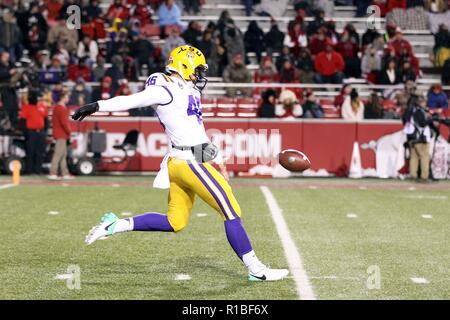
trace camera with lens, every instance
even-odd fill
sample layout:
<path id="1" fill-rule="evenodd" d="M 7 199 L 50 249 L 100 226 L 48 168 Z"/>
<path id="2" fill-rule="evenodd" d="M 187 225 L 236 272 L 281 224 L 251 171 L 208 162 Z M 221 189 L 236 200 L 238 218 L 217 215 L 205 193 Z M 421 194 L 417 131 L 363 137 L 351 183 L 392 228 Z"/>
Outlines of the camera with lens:
<path id="1" fill-rule="evenodd" d="M 22 89 L 27 87 L 30 88 L 39 88 L 41 85 L 39 80 L 39 76 L 34 63 L 31 59 L 23 58 L 18 62 L 16 63 L 16 67 L 17 71 L 11 79 L 11 83 L 18 88 Z"/>
<path id="2" fill-rule="evenodd" d="M 450 127 L 450 118 L 441 118 L 439 114 L 437 113 L 433 113 L 431 117 L 432 122 L 446 125 L 446 126 Z"/>

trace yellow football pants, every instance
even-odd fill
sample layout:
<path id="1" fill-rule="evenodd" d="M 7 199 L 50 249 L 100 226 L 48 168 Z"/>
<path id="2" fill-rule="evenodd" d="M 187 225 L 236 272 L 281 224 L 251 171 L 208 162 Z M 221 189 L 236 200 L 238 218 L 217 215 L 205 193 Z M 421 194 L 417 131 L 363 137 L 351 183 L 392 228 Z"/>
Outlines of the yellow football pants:
<path id="1" fill-rule="evenodd" d="M 168 167 L 170 182 L 170 187 L 168 203 L 168 210 L 167 214 L 169 222 L 176 233 L 181 230 L 187 225 L 194 202 L 196 194 L 210 206 L 220 213 L 224 220 L 232 220 L 241 216 L 241 209 L 233 194 L 230 186 L 223 176 L 213 167 L 208 163 L 198 163 L 194 161 L 188 161 L 171 158 L 168 161 Z"/>

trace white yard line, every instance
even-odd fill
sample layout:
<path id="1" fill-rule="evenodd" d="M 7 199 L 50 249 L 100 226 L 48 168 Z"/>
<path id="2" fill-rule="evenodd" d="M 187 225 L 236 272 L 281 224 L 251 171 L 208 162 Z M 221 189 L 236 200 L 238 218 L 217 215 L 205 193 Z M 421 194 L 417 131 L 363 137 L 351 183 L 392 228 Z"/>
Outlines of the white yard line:
<path id="1" fill-rule="evenodd" d="M 426 279 L 421 277 L 412 277 L 410 278 L 413 283 L 422 284 L 427 284 L 430 282 Z"/>
<path id="2" fill-rule="evenodd" d="M 58 274 L 53 278 L 56 280 L 63 280 L 72 279 L 73 274 Z"/>
<path id="3" fill-rule="evenodd" d="M 206 213 L 197 213 L 196 216 L 199 217 L 204 217 L 209 215 Z"/>
<path id="4" fill-rule="evenodd" d="M 5 189 L 16 186 L 13 184 L 6 184 L 4 185 L 0 185 L 0 191 L 1 189 Z"/>
<path id="5" fill-rule="evenodd" d="M 302 260 L 298 250 L 290 234 L 285 220 L 283 216 L 282 211 L 270 190 L 267 186 L 260 186 L 260 188 L 265 197 L 267 203 L 269 207 L 272 218 L 274 222 L 287 259 L 290 271 L 296 284 L 297 293 L 300 299 L 305 300 L 315 300 L 316 298 L 311 287 L 309 279 L 303 266 Z"/>
<path id="6" fill-rule="evenodd" d="M 186 274 L 176 274 L 175 279 L 177 281 L 188 281 L 192 279 L 190 275 Z"/>

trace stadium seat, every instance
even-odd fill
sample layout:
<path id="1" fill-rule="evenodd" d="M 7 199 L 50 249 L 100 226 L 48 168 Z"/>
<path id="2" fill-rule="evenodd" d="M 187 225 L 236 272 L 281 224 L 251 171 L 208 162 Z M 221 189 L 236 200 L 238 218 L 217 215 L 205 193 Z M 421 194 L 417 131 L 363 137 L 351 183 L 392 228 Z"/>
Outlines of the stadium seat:
<path id="1" fill-rule="evenodd" d="M 383 106 L 384 110 L 388 110 L 395 109 L 397 107 L 397 103 L 396 105 L 395 101 L 388 99 L 384 99 L 382 105 L 383 103 Z"/>
<path id="2" fill-rule="evenodd" d="M 329 99 L 319 99 L 320 103 L 324 111 L 324 118 L 332 119 L 336 119 L 341 118 L 341 116 L 340 111 L 336 108 L 334 106 L 334 101 Z"/>
<path id="3" fill-rule="evenodd" d="M 203 117 L 214 117 L 216 113 L 216 101 L 214 98 L 210 99 L 206 98 L 203 98 L 201 102 L 202 108 L 202 113 Z"/>
<path id="4" fill-rule="evenodd" d="M 217 101 L 216 116 L 219 117 L 236 117 L 236 110 L 237 108 L 236 99 L 232 98 L 218 98 Z"/>
<path id="5" fill-rule="evenodd" d="M 147 24 L 142 27 L 141 28 L 141 33 L 146 37 L 155 37 L 160 35 L 160 26 L 156 24 Z"/>
<path id="6" fill-rule="evenodd" d="M 171 25 L 169 25 L 165 26 L 164 31 L 165 35 L 168 36 L 169 36 L 172 31 L 173 30 L 175 29 L 179 31 L 180 34 L 181 32 L 181 30 L 179 25 L 175 24 Z"/>
<path id="7" fill-rule="evenodd" d="M 238 117 L 249 118 L 253 118 L 257 117 L 257 113 L 259 106 L 258 100 L 257 99 L 247 98 L 240 98 L 242 99 L 237 99 L 237 115 Z"/>

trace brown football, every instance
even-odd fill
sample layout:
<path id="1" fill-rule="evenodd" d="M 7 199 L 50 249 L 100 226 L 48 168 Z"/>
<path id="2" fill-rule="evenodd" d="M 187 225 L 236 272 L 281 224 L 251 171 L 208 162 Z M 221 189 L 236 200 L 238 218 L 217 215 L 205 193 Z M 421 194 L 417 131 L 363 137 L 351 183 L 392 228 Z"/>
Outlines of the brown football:
<path id="1" fill-rule="evenodd" d="M 278 156 L 279 162 L 284 168 L 290 171 L 295 172 L 303 172 L 311 167 L 311 162 L 305 154 L 300 151 L 293 149 L 287 149 L 280 152 Z"/>

